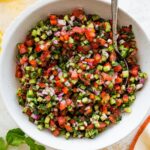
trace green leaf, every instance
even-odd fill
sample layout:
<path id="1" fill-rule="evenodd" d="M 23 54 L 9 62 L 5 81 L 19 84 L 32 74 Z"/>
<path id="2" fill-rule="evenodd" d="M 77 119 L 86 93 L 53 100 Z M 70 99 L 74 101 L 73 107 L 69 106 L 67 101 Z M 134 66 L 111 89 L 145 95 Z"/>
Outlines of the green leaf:
<path id="1" fill-rule="evenodd" d="M 28 137 L 25 139 L 27 145 L 30 147 L 30 150 L 45 150 L 45 147 L 41 145 L 36 144 L 34 140 L 32 138 Z"/>
<path id="2" fill-rule="evenodd" d="M 7 150 L 7 146 L 3 138 L 1 136 L 0 138 L 0 150 Z"/>
<path id="3" fill-rule="evenodd" d="M 6 140 L 9 146 L 10 145 L 15 146 L 19 146 L 21 144 L 25 142 L 25 134 L 21 129 L 17 128 L 15 129 L 9 130 L 6 136 Z"/>
<path id="4" fill-rule="evenodd" d="M 25 139 L 27 145 L 31 147 L 32 146 L 34 146 L 35 142 L 32 138 L 28 137 Z"/>

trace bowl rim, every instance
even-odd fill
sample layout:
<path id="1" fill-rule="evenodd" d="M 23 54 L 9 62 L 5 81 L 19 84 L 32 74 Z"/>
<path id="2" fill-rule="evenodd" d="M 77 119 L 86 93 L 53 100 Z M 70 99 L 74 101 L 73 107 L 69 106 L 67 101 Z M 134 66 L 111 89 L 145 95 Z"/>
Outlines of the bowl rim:
<path id="1" fill-rule="evenodd" d="M 23 20 L 33 12 L 38 9 L 39 9 L 48 4 L 51 3 L 56 2 L 61 0 L 40 0 L 34 3 L 22 12 L 21 12 L 19 16 L 18 16 L 14 19 L 6 30 L 4 34 L 2 39 L 7 39 L 3 42 L 2 43 L 2 50 L 0 58 L 0 66 L 4 65 L 3 64 L 3 60 L 5 57 L 6 49 L 5 51 L 3 50 L 5 46 L 6 45 L 7 45 L 9 41 L 8 40 L 12 35 L 16 28 Z M 34 135 L 30 132 L 29 132 L 17 121 L 16 117 L 11 114 L 11 111 L 5 101 L 5 96 L 1 89 L 3 88 L 2 84 L 0 84 L 0 94 L 5 106 L 6 106 L 7 110 L 8 111 L 10 115 L 19 127 L 28 135 L 33 138 L 37 141 L 43 144 L 52 148 L 60 149 L 60 146 L 57 146 L 57 142 L 55 145 L 55 143 L 47 144 L 47 143 L 43 141 L 39 141 L 36 135 Z M 95 149 L 104 148 L 116 143 L 126 137 L 138 127 L 141 122 L 145 117 L 147 113 L 150 109 L 150 106 L 148 111 L 147 109 L 145 112 L 144 111 L 142 116 L 137 122 L 137 124 L 136 125 L 135 123 L 133 127 L 129 129 L 127 133 L 121 134 L 121 136 L 119 136 L 112 141 L 109 141 L 108 144 L 102 147 L 99 147 L 95 146 Z M 141 30 L 145 36 L 145 38 L 149 41 L 147 34 L 135 19 L 122 9 L 119 8 L 119 11 L 126 15 L 129 18 L 135 23 L 137 27 L 141 29 Z M 106 1 L 98 1 L 107 5 L 110 5 L 110 2 Z M 2 75 L 0 72 L 0 80 L 2 79 Z M 65 149 L 65 146 L 62 146 L 62 149 Z M 99 0 L 95 0 L 97 1 Z"/>

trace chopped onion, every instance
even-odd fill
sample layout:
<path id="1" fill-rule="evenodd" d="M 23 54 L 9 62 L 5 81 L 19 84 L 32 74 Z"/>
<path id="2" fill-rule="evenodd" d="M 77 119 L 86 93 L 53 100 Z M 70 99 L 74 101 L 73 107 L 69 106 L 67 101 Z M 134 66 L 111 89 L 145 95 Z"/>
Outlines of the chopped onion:
<path id="1" fill-rule="evenodd" d="M 144 84 L 145 83 L 145 79 L 143 78 L 141 78 L 139 82 L 139 83 Z"/>
<path id="2" fill-rule="evenodd" d="M 38 120 L 39 119 L 39 115 L 33 114 L 31 114 L 31 118 L 36 119 L 34 120 Z"/>
<path id="3" fill-rule="evenodd" d="M 62 19 L 58 19 L 58 24 L 64 26 L 66 25 L 66 21 Z"/>
<path id="4" fill-rule="evenodd" d="M 138 90 L 142 88 L 143 86 L 143 84 L 137 84 L 136 86 L 136 90 Z"/>
<path id="5" fill-rule="evenodd" d="M 61 36 L 60 35 L 60 31 L 58 31 L 53 34 L 57 37 Z"/>

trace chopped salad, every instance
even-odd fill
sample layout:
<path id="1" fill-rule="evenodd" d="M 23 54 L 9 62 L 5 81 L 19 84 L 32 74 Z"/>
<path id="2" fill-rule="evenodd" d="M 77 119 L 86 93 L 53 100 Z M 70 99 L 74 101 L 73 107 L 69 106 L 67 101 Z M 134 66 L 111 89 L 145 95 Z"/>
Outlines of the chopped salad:
<path id="1" fill-rule="evenodd" d="M 114 49 L 112 38 L 112 21 L 102 18 L 98 15 L 94 14 L 87 14 L 81 9 L 76 9 L 72 11 L 72 13 L 63 15 L 51 14 L 46 19 L 39 22 L 34 28 L 30 30 L 26 37 L 25 41 L 17 44 L 16 77 L 20 81 L 20 86 L 17 91 L 18 101 L 23 108 L 23 112 L 28 116 L 30 121 L 37 125 L 38 129 L 47 129 L 55 136 L 64 135 L 67 140 L 69 137 L 80 138 L 84 137 L 89 138 L 93 138 L 103 131 L 109 126 L 116 123 L 121 120 L 121 114 L 124 112 L 131 112 L 130 105 L 136 100 L 136 92 L 142 88 L 147 77 L 146 73 L 142 72 L 136 58 L 137 50 L 134 34 L 132 30 L 132 26 L 126 26 L 118 27 L 118 47 L 122 57 L 126 59 L 130 69 L 128 71 L 123 60 L 118 57 Z M 126 86 L 124 82 L 128 77 L 128 82 Z"/>

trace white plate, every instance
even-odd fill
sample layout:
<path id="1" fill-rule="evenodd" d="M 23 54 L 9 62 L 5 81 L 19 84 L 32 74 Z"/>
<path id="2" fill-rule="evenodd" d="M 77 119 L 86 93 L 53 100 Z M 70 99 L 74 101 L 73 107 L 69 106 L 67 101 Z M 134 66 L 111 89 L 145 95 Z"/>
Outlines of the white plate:
<path id="1" fill-rule="evenodd" d="M 4 36 L 4 41 L 2 46 L 3 50 L 0 63 L 0 90 L 2 97 L 9 112 L 21 129 L 27 133 L 30 136 L 41 143 L 51 147 L 59 149 L 72 150 L 89 150 L 103 148 L 112 144 L 118 141 L 128 135 L 131 131 L 137 127 L 144 117 L 150 106 L 150 82 L 148 79 L 145 86 L 137 95 L 137 99 L 132 106 L 132 113 L 128 115 L 125 115 L 120 123 L 110 128 L 95 138 L 91 140 L 87 139 L 72 139 L 66 140 L 60 137 L 55 137 L 47 131 L 39 131 L 36 126 L 29 122 L 27 117 L 22 112 L 22 108 L 18 104 L 16 95 L 17 83 L 15 76 L 15 64 L 16 48 L 16 44 L 24 39 L 28 31 L 35 25 L 37 21 L 46 17 L 50 13 L 64 13 L 70 11 L 76 7 L 80 7 L 84 8 L 87 13 L 94 13 L 98 14 L 102 17 L 107 18 L 111 18 L 110 4 L 95 0 L 43 0 L 36 3 L 20 15 L 11 25 L 8 29 Z M 144 32 L 138 24 L 126 13 L 120 10 L 119 13 L 119 25 L 127 25 L 132 24 L 134 32 L 136 37 L 137 45 L 139 49 L 139 63 L 141 66 L 143 71 L 147 72 L 150 76 L 150 47 L 149 42 Z"/>

